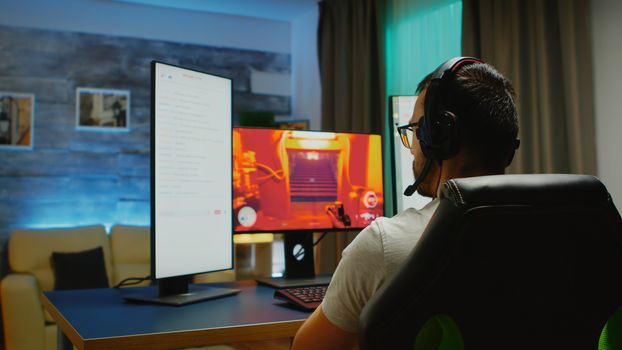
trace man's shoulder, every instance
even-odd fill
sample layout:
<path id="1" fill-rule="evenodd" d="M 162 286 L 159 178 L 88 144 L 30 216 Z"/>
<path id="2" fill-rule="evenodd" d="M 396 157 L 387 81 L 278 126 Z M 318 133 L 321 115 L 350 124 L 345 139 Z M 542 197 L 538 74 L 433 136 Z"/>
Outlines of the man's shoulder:
<path id="1" fill-rule="evenodd" d="M 436 207 L 433 203 L 432 207 L 425 206 L 422 210 L 409 209 L 391 218 L 382 217 L 378 218 L 362 231 L 343 252 L 343 257 L 336 270 L 323 302 L 323 309 L 328 320 L 341 329 L 352 332 L 356 332 L 360 313 L 365 304 L 383 283 L 387 276 L 392 274 L 399 266 L 408 252 L 412 248 Z"/>
<path id="2" fill-rule="evenodd" d="M 351 250 L 364 251 L 366 254 L 378 252 L 378 247 L 382 252 L 382 248 L 387 239 L 387 236 L 395 237 L 400 236 L 415 224 L 421 221 L 421 216 L 418 210 L 410 208 L 392 217 L 378 217 L 367 227 L 357 235 L 354 241 L 346 249 L 346 254 L 348 249 Z"/>
<path id="3" fill-rule="evenodd" d="M 400 233 L 412 231 L 414 229 L 426 226 L 434 212 L 438 206 L 438 200 L 433 200 L 421 209 L 408 208 L 392 217 L 388 218 L 384 217 L 379 218 L 374 222 L 377 226 L 376 230 L 382 235 Z"/>
<path id="4" fill-rule="evenodd" d="M 408 208 L 394 217 L 378 220 L 376 224 L 379 238 L 381 242 L 384 256 L 384 261 L 389 274 L 393 273 L 412 249 L 420 238 L 434 212 L 438 205 L 438 200 L 431 202 L 422 209 Z"/>
<path id="5" fill-rule="evenodd" d="M 384 217 L 380 217 L 375 220 L 357 236 L 351 244 L 347 246 L 343 253 L 344 256 L 349 256 L 355 259 L 364 259 L 366 260 L 377 259 L 384 262 L 387 257 L 389 262 L 392 262 L 394 254 L 399 254 L 402 250 L 412 248 L 427 225 L 438 204 L 437 201 L 433 201 L 421 209 L 410 208 L 390 218 Z"/>

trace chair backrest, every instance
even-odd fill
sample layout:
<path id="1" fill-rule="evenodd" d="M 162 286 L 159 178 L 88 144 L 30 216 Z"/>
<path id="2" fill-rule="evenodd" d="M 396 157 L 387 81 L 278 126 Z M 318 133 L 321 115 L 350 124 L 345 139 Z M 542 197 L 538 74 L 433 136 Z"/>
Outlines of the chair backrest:
<path id="1" fill-rule="evenodd" d="M 459 329 L 466 349 L 513 348 L 597 349 L 601 331 L 606 321 L 622 304 L 622 221 L 604 185 L 596 177 L 580 175 L 500 175 L 449 180 L 443 186 L 440 204 L 422 236 L 400 270 L 376 293 L 363 310 L 360 320 L 360 343 L 362 349 L 413 349 L 417 335 L 426 322 L 438 314 L 451 318 Z"/>

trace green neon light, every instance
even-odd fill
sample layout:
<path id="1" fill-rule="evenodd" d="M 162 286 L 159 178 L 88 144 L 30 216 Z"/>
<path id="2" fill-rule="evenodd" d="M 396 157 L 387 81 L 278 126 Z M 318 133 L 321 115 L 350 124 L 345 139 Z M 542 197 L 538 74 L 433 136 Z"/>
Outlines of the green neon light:
<path id="1" fill-rule="evenodd" d="M 425 76 L 446 60 L 461 55 L 462 0 L 388 0 L 385 9 L 386 13 L 384 33 L 385 43 L 386 83 L 387 96 L 396 95 L 413 95 L 417 85 Z M 387 126 L 384 137 L 384 158 L 386 163 L 384 176 L 385 182 L 385 205 L 388 217 L 392 213 L 394 193 L 390 193 L 393 170 L 390 166 L 391 157 L 390 140 L 393 130 L 388 114 L 385 110 L 385 125 Z"/>

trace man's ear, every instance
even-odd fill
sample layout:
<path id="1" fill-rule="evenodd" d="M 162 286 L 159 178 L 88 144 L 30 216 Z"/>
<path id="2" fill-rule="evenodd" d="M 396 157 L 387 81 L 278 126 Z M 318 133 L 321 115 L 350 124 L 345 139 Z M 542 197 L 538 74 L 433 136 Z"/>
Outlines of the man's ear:
<path id="1" fill-rule="evenodd" d="M 506 166 L 507 167 L 511 164 L 515 155 L 516 151 L 520 146 L 520 139 L 517 138 L 514 142 L 514 147 L 511 152 L 508 156 L 508 160 Z"/>
<path id="2" fill-rule="evenodd" d="M 512 162 L 515 155 L 515 150 L 512 150 L 508 157 L 507 164 L 506 162 L 506 167 L 508 167 Z"/>

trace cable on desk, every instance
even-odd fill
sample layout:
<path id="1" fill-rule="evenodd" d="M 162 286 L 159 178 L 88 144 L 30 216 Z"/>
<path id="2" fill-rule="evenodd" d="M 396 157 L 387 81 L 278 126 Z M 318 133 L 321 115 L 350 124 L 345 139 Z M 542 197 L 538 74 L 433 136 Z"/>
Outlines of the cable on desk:
<path id="1" fill-rule="evenodd" d="M 146 280 L 148 280 L 152 277 L 149 275 L 146 276 L 141 278 L 142 277 L 130 277 L 123 280 L 116 285 L 115 284 L 114 288 L 118 288 L 126 286 L 135 285 L 140 283 Z"/>
<path id="2" fill-rule="evenodd" d="M 328 232 L 324 232 L 313 244 L 312 247 L 314 247 L 326 236 Z M 298 259 L 297 258 L 304 254 L 304 250 L 301 249 L 299 252 L 294 255 L 294 258 Z"/>

